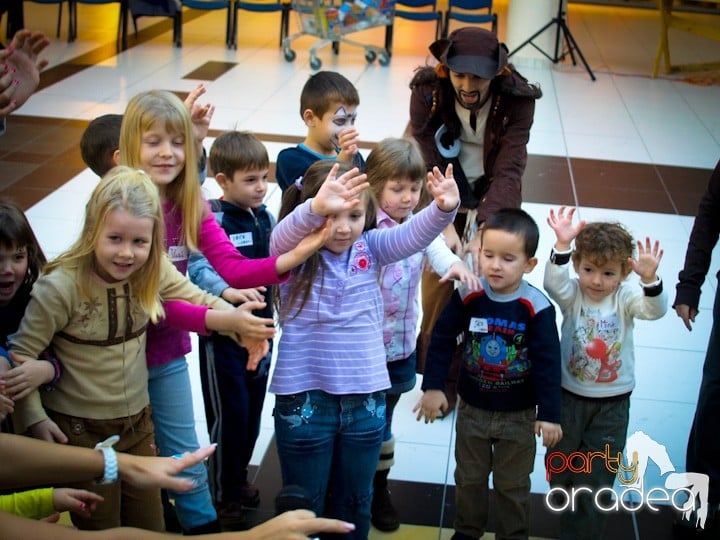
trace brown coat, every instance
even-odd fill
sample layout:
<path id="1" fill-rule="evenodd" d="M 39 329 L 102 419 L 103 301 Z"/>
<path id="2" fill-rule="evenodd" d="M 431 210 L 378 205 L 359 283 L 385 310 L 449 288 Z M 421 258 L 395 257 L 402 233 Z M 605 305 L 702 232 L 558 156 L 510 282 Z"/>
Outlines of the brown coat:
<path id="1" fill-rule="evenodd" d="M 491 214 L 502 207 L 519 207 L 521 202 L 521 180 L 527 161 L 527 145 L 534 116 L 535 100 L 541 97 L 540 88 L 530 84 L 513 69 L 510 75 L 496 77 L 491 85 L 492 105 L 486 125 L 483 153 L 483 160 L 487 190 L 482 194 L 477 214 L 478 223 L 483 221 Z M 460 132 L 460 121 L 455 112 L 454 91 L 448 79 L 439 79 L 431 67 L 424 67 L 417 71 L 410 85 L 411 90 L 409 134 L 418 142 L 428 167 L 443 165 L 443 160 L 436 146 L 434 134 L 443 123 L 447 126 L 449 136 L 456 139 Z M 472 184 L 478 179 L 470 178 L 468 182 Z"/>

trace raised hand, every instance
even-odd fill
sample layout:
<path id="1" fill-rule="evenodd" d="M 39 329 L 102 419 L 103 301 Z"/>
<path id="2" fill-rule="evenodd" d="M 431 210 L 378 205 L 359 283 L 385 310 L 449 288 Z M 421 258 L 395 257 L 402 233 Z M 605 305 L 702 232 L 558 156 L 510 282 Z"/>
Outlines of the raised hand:
<path id="1" fill-rule="evenodd" d="M 320 216 L 329 216 L 356 207 L 361 201 L 358 195 L 369 187 L 365 174 L 358 174 L 358 168 L 354 168 L 338 177 L 336 177 L 339 166 L 336 162 L 331 169 L 316 195 L 312 200 L 311 207 L 312 212 Z"/>
<path id="2" fill-rule="evenodd" d="M 581 219 L 577 224 L 573 224 L 573 218 L 576 208 L 572 207 L 568 209 L 564 206 L 561 206 L 556 214 L 552 208 L 546 221 L 556 234 L 556 242 L 554 247 L 558 251 L 566 251 L 570 249 L 573 240 L 584 226 L 586 222 Z"/>
<path id="3" fill-rule="evenodd" d="M 209 103 L 201 105 L 196 101 L 207 91 L 204 85 L 201 83 L 189 93 L 184 102 L 189 111 L 194 130 L 195 140 L 200 145 L 208 133 L 213 115 L 215 111 L 215 106 Z"/>
<path id="4" fill-rule="evenodd" d="M 633 271 L 640 276 L 642 282 L 648 284 L 657 281 L 657 269 L 662 258 L 664 251 L 659 248 L 659 241 L 652 242 L 650 238 L 646 237 L 644 245 L 641 241 L 637 241 L 638 253 L 637 260 L 632 257 L 628 258 L 628 262 Z"/>
<path id="5" fill-rule="evenodd" d="M 22 106 L 37 88 L 40 78 L 40 71 L 48 64 L 47 60 L 38 60 L 38 56 L 50 43 L 49 39 L 41 32 L 35 32 L 25 29 L 17 31 L 10 44 L 6 49 L 0 50 L 0 116 L 6 115 Z"/>
<path id="6" fill-rule="evenodd" d="M 453 176 L 453 171 L 452 164 L 448 164 L 444 176 L 438 167 L 433 167 L 432 171 L 427 173 L 427 186 L 428 190 L 441 210 L 448 212 L 455 210 L 458 206 L 460 198 L 458 188 Z"/>

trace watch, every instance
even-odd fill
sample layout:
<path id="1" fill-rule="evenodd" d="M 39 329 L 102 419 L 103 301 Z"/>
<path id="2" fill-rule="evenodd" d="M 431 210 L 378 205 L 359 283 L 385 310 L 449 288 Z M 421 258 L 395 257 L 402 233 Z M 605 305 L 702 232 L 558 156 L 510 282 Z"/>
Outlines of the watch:
<path id="1" fill-rule="evenodd" d="M 113 435 L 105 440 L 96 444 L 94 449 L 102 452 L 104 459 L 104 473 L 102 478 L 96 480 L 96 483 L 100 485 L 107 485 L 116 482 L 118 478 L 118 463 L 116 451 L 114 450 L 113 445 L 119 441 L 119 435 Z"/>

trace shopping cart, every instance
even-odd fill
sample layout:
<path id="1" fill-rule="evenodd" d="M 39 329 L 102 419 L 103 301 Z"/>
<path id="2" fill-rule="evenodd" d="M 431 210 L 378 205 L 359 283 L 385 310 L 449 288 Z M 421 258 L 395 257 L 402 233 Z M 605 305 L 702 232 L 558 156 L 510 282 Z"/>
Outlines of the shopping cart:
<path id="1" fill-rule="evenodd" d="M 395 9 L 395 0 L 292 0 L 292 8 L 298 15 L 301 31 L 283 40 L 284 58 L 291 63 L 297 56 L 291 45 L 292 41 L 304 35 L 316 36 L 321 39 L 310 47 L 310 67 L 316 71 L 323 65 L 317 54 L 317 50 L 332 43 L 334 53 L 338 53 L 340 43 L 361 47 L 365 50 L 365 59 L 370 63 L 377 59 L 380 65 L 385 66 L 390 63 L 390 54 L 386 48 L 361 43 L 345 38 L 348 34 L 379 26 L 387 26 L 393 24 Z"/>

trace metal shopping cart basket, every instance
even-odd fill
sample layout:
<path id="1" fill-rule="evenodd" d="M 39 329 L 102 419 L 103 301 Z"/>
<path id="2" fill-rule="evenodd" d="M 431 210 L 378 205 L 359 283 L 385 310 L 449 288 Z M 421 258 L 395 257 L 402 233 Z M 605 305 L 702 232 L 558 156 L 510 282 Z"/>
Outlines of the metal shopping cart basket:
<path id="1" fill-rule="evenodd" d="M 386 66 L 390 61 L 390 54 L 386 48 L 374 46 L 353 41 L 345 37 L 351 33 L 379 26 L 392 25 L 395 11 L 395 0 L 292 0 L 292 9 L 298 14 L 300 25 L 300 32 L 287 37 L 283 41 L 284 57 L 289 63 L 297 57 L 291 46 L 292 41 L 304 35 L 316 36 L 321 39 L 310 47 L 310 67 L 314 70 L 318 70 L 322 63 L 317 54 L 317 50 L 332 43 L 334 53 L 339 52 L 339 42 L 364 48 L 366 61 L 373 62 L 377 57 L 379 65 Z"/>

